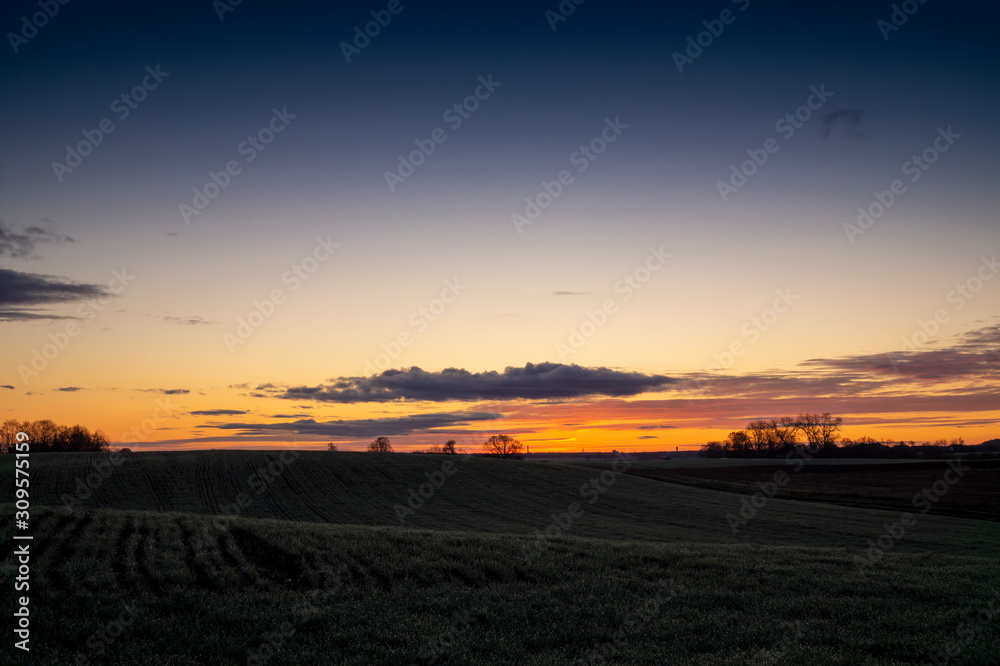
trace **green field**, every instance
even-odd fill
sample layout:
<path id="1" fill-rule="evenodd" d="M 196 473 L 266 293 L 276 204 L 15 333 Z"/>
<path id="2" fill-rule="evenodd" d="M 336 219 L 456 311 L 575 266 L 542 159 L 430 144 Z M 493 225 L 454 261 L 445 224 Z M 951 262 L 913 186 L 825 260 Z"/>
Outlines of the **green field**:
<path id="1" fill-rule="evenodd" d="M 868 539 L 877 540 L 900 513 L 772 499 L 734 536 L 725 518 L 745 496 L 618 474 L 591 505 L 580 488 L 596 488 L 602 470 L 558 464 L 422 455 L 304 452 L 280 465 L 278 452 L 137 453 L 112 469 L 71 512 L 60 501 L 107 456 L 84 454 L 32 455 L 32 660 L 15 654 L 11 663 L 210 664 L 540 664 L 601 663 L 630 664 L 927 663 L 929 654 L 951 646 L 958 654 L 947 663 L 990 665 L 1000 653 L 1000 616 L 983 622 L 991 607 L 1000 611 L 1000 523 L 924 515 L 872 564 L 860 564 Z M 393 508 L 450 460 L 455 469 L 402 527 Z M 13 613 L 13 558 L 0 558 L 1 612 Z M 581 510 L 558 537 L 538 538 L 575 501 Z M 12 543 L 13 506 L 0 507 L 5 542 Z M 9 467 L 0 480 L 5 498 L 14 496 Z"/>

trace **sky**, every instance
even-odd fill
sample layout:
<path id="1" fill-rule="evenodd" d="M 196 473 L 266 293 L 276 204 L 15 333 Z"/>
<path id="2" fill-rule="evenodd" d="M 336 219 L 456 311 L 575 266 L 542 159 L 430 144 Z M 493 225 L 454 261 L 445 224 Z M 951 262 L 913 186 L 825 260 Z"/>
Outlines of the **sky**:
<path id="1" fill-rule="evenodd" d="M 754 419 L 827 411 L 844 418 L 843 436 L 922 441 L 959 437 L 972 444 L 1000 436 L 997 156 L 1000 152 L 1000 47 L 994 37 L 996 10 L 974 2 L 788 3 L 745 0 L 658 6 L 628 2 L 265 2 L 255 1 L 100 3 L 12 0 L 0 8 L 0 87 L 0 418 L 85 424 L 134 449 L 325 446 L 359 450 L 380 435 L 405 451 L 453 439 L 472 451 L 490 434 L 509 433 L 536 451 L 685 450 L 722 437 Z"/>

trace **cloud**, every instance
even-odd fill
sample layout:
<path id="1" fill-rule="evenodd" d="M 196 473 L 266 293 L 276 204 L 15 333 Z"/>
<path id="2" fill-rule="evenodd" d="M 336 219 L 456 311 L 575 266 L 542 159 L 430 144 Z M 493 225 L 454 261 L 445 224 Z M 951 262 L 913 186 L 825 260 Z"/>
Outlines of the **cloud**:
<path id="1" fill-rule="evenodd" d="M 200 316 L 185 317 L 167 316 L 155 316 L 153 317 L 172 324 L 185 325 L 211 325 L 221 323 L 216 321 L 207 320 Z"/>
<path id="2" fill-rule="evenodd" d="M 146 392 L 160 393 L 166 395 L 176 395 L 189 394 L 191 390 L 185 389 L 169 389 L 155 388 L 153 389 L 138 389 L 139 391 Z"/>
<path id="3" fill-rule="evenodd" d="M 556 291 L 551 293 L 551 295 L 560 296 L 574 296 L 589 295 L 593 295 L 593 292 L 573 291 Z"/>
<path id="4" fill-rule="evenodd" d="M 61 387 L 54 390 L 65 392 L 74 392 L 82 390 L 86 390 L 79 387 L 72 386 L 67 387 Z"/>
<path id="5" fill-rule="evenodd" d="M 0 388 L 6 389 L 15 390 L 15 387 L 11 385 L 0 385 Z"/>
<path id="6" fill-rule="evenodd" d="M 652 435 L 644 435 L 639 437 L 638 438 L 638 439 L 643 440 L 650 439 L 654 439 L 658 438 L 658 436 Z"/>
<path id="7" fill-rule="evenodd" d="M 674 382 L 673 378 L 636 372 L 624 372 L 602 367 L 592 368 L 548 362 L 536 364 L 528 363 L 523 368 L 507 367 L 502 373 L 494 371 L 472 373 L 464 369 L 450 368 L 437 372 L 427 372 L 417 367 L 401 370 L 388 370 L 371 377 L 344 377 L 332 380 L 328 385 L 293 387 L 278 391 L 277 398 L 344 403 L 373 402 L 388 402 L 400 400 L 442 402 L 449 401 L 496 400 L 533 400 L 567 398 L 595 395 L 614 396 L 630 396 L 666 387 Z"/>
<path id="8" fill-rule="evenodd" d="M 866 113 L 863 109 L 842 109 L 823 114 L 820 135 L 825 138 L 829 138 L 833 132 L 839 128 L 850 138 L 863 138 L 864 134 L 861 130 L 861 126 Z"/>
<path id="9" fill-rule="evenodd" d="M 487 412 L 450 412 L 421 414 L 399 417 L 318 422 L 312 419 L 306 419 L 289 423 L 261 424 L 230 423 L 213 425 L 207 424 L 199 427 L 209 427 L 224 430 L 236 430 L 241 435 L 256 435 L 275 431 L 290 432 L 301 435 L 309 435 L 358 439 L 380 436 L 401 436 L 415 433 L 434 432 L 440 434 L 449 434 L 448 428 L 468 425 L 473 422 L 490 421 L 503 418 L 502 414 Z"/>
<path id="10" fill-rule="evenodd" d="M 1000 324 L 995 324 L 961 334 L 933 349 L 918 349 L 910 351 L 898 351 L 882 354 L 854 355 L 829 359 L 821 358 L 807 360 L 801 365 L 821 369 L 828 369 L 919 381 L 939 381 L 961 379 L 1000 379 Z"/>
<path id="11" fill-rule="evenodd" d="M 0 268 L 0 321 L 16 321 L 40 319 L 63 319 L 67 317 L 23 309 L 34 306 L 70 302 L 103 296 L 108 292 L 100 285 L 70 282 L 54 276 L 28 273 Z M 6 311 L 2 308 L 13 308 Z"/>
<path id="12" fill-rule="evenodd" d="M 211 416 L 236 415 L 240 415 L 250 413 L 246 410 L 218 409 L 212 409 L 208 410 L 200 410 L 188 412 L 192 415 Z"/>
<path id="13" fill-rule="evenodd" d="M 4 221 L 0 219 L 0 257 L 21 258 L 38 258 L 36 249 L 39 244 L 50 243 L 75 242 L 70 236 L 59 235 L 38 226 L 29 226 L 20 233 L 12 229 Z"/>
<path id="14" fill-rule="evenodd" d="M 637 428 L 641 430 L 664 429 L 673 429 L 677 426 L 669 425 L 645 425 L 644 426 L 640 426 Z"/>

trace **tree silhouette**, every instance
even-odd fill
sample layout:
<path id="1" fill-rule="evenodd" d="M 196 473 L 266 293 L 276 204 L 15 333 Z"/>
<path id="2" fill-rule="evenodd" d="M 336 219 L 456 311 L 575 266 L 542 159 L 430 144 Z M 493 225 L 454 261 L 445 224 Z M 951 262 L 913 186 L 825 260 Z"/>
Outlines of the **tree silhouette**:
<path id="1" fill-rule="evenodd" d="M 383 436 L 377 438 L 369 444 L 368 450 L 369 452 L 388 453 L 392 452 L 392 448 L 390 443 L 389 438 Z"/>
<path id="2" fill-rule="evenodd" d="M 821 414 L 800 414 L 797 421 L 799 429 L 804 433 L 810 444 L 826 447 L 835 446 L 836 436 L 843 421 L 842 417 L 834 417 L 829 413 Z"/>
<path id="3" fill-rule="evenodd" d="M 0 427 L 0 452 L 13 453 L 15 449 L 17 432 L 27 433 L 31 452 L 96 452 L 109 451 L 110 440 L 100 431 L 90 432 L 86 427 L 79 425 L 68 427 L 59 425 L 50 420 L 25 421 L 7 420 Z"/>
<path id="4" fill-rule="evenodd" d="M 499 434 L 490 437 L 483 445 L 484 451 L 489 454 L 498 456 L 502 458 L 513 458 L 519 456 L 522 450 L 522 444 L 518 441 L 507 435 L 503 434 Z"/>
<path id="5" fill-rule="evenodd" d="M 444 444 L 441 452 L 445 454 L 456 455 L 456 440 L 450 439 Z"/>

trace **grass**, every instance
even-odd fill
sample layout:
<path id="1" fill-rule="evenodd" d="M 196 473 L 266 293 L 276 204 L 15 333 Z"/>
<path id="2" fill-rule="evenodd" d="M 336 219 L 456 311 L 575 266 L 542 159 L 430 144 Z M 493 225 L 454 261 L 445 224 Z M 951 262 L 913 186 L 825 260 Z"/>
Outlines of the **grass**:
<path id="1" fill-rule="evenodd" d="M 261 477 L 262 471 L 280 464 L 279 452 L 211 451 L 206 452 L 140 453 L 128 457 L 79 505 L 83 507 L 221 514 L 298 521 L 499 533 L 529 534 L 545 529 L 574 502 L 582 504 L 583 514 L 567 532 L 571 536 L 652 541 L 864 548 L 867 540 L 881 536 L 885 524 L 899 520 L 899 511 L 882 511 L 773 499 L 734 536 L 726 516 L 741 511 L 741 496 L 726 492 L 689 487 L 621 474 L 605 486 L 600 480 L 601 470 L 565 465 L 427 455 L 303 452 L 274 477 Z M 925 514 L 894 548 L 904 552 L 954 552 L 1000 556 L 1000 524 L 942 517 Z M 86 479 L 106 454 L 43 454 L 31 456 L 32 504 L 60 505 L 63 494 L 73 494 L 78 479 Z M 450 459 L 457 469 L 402 525 L 393 506 L 406 504 L 411 490 L 416 491 Z M 0 497 L 13 497 L 13 477 L 0 478 Z M 596 480 L 604 492 L 581 496 L 581 488 Z"/>
<path id="2" fill-rule="evenodd" d="M 647 478 L 705 488 L 752 494 L 760 490 L 758 483 L 772 481 L 776 472 L 783 472 L 789 475 L 789 482 L 779 489 L 776 497 L 796 500 L 829 502 L 849 506 L 877 508 L 900 511 L 918 512 L 913 503 L 915 495 L 941 481 L 949 468 L 948 461 L 904 462 L 873 464 L 867 461 L 850 461 L 835 465 L 808 464 L 798 468 L 768 460 L 772 464 L 710 466 L 667 468 L 636 465 L 628 473 Z M 987 520 L 1000 521 L 1000 460 L 963 461 L 959 470 L 962 474 L 955 484 L 947 487 L 947 492 L 935 498 L 933 509 L 936 515 L 949 515 Z M 919 502 L 927 501 L 921 496 Z"/>
<path id="3" fill-rule="evenodd" d="M 135 453 L 113 467 L 102 454 L 32 454 L 32 664 L 569 664 L 916 664 L 951 644 L 959 651 L 948 663 L 986 666 L 1000 654 L 1000 616 L 977 624 L 975 613 L 1000 606 L 1000 523 L 924 515 L 871 566 L 858 565 L 868 540 L 877 540 L 900 512 L 772 499 L 734 536 L 725 516 L 739 512 L 745 496 L 623 474 L 600 477 L 603 470 L 569 465 L 427 455 L 303 452 L 295 459 L 273 452 Z M 13 613 L 15 562 L 8 548 L 0 556 L 0 614 Z M 401 527 L 394 508 L 430 476 L 442 482 Z M 536 533 L 546 530 L 577 501 L 583 512 L 541 552 Z M 94 470 L 105 470 L 71 512 L 60 504 Z M 0 535 L 11 544 L 13 506 L 0 503 Z M 10 470 L 0 477 L 0 498 L 14 495 Z M 580 493 L 596 480 L 603 490 L 592 505 Z M 448 460 L 456 465 L 454 474 L 435 476 Z"/>
<path id="4" fill-rule="evenodd" d="M 929 651 L 942 649 L 978 611 L 1000 603 L 1000 573 L 993 559 L 956 555 L 933 556 L 892 553 L 861 578 L 849 550 L 741 545 L 675 544 L 566 538 L 556 540 L 548 552 L 528 563 L 521 555 L 526 536 L 235 519 L 216 530 L 208 517 L 189 514 L 102 510 L 66 515 L 60 509 L 36 509 L 32 664 L 110 663 L 193 664 L 244 664 L 253 655 L 271 655 L 261 663 L 411 664 L 432 662 L 455 664 L 674 664 L 852 663 L 905 664 L 925 662 Z M 988 664 L 1000 651 L 1000 616 L 963 642 L 957 663 Z M 1 506 L 0 520 L 9 534 L 11 505 Z M 0 611 L 10 618 L 11 594 L 0 596 Z M 199 548 L 192 535 L 212 533 Z M 14 566 L 8 558 L 0 571 L 7 577 Z"/>

